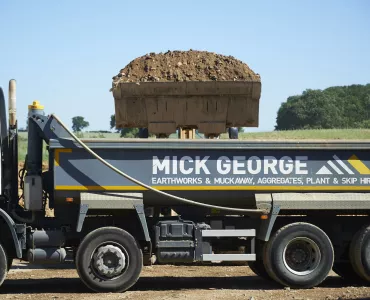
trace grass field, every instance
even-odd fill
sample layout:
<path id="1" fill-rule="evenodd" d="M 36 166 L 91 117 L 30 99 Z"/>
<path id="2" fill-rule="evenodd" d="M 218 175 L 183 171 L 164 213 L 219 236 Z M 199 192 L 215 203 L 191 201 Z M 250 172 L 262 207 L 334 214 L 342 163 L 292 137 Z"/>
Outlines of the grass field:
<path id="1" fill-rule="evenodd" d="M 246 133 L 242 133 L 238 136 L 243 140 L 282 140 L 287 139 L 294 140 L 317 139 L 321 139 L 342 140 L 346 139 L 351 140 L 357 140 L 370 139 L 370 129 L 330 129 L 328 130 L 302 130 L 280 131 L 262 132 Z M 19 135 L 19 160 L 23 161 L 27 152 L 27 133 L 22 131 Z M 120 138 L 119 133 L 84 133 L 79 135 L 80 138 L 103 138 L 116 139 Z M 44 160 L 47 161 L 47 154 L 44 150 Z M 226 133 L 221 136 L 222 139 L 227 138 Z M 176 138 L 175 134 L 170 137 L 172 138 Z"/>
<path id="2" fill-rule="evenodd" d="M 327 129 L 325 130 L 300 130 L 278 131 L 264 132 L 244 133 L 240 134 L 241 139 L 249 139 L 254 140 L 265 139 L 270 140 L 293 139 L 327 139 L 338 140 L 347 139 L 351 140 L 358 139 L 370 139 L 370 129 Z"/>

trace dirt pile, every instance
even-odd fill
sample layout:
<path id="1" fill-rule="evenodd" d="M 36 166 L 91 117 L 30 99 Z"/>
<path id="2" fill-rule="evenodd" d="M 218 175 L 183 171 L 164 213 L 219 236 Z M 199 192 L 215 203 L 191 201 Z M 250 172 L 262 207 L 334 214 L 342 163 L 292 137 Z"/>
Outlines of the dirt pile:
<path id="1" fill-rule="evenodd" d="M 248 65 L 236 59 L 232 56 L 226 56 L 210 52 L 189 50 L 190 51 L 168 51 L 164 53 L 152 53 L 139 57 L 132 61 L 124 68 L 120 70 L 119 74 L 113 77 L 113 85 L 122 82 L 166 82 L 189 81 L 260 81 L 260 76 L 251 70 Z"/>

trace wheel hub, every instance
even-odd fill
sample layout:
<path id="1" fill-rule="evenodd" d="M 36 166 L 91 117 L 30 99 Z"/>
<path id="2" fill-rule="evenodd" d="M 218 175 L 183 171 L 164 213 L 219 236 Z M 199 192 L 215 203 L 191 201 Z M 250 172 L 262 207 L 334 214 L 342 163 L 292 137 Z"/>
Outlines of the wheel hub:
<path id="1" fill-rule="evenodd" d="M 314 271 L 320 263 L 321 259 L 321 253 L 319 248 L 315 241 L 305 237 L 299 237 L 290 241 L 286 246 L 284 250 L 283 257 L 284 264 L 287 269 L 291 272 L 297 275 L 307 275 Z"/>
<path id="2" fill-rule="evenodd" d="M 95 252 L 93 256 L 93 265 L 99 274 L 111 278 L 120 275 L 124 269 L 126 265 L 126 258 L 124 254 L 120 248 L 116 246 L 112 245 L 106 245 L 98 248 Z"/>
<path id="3" fill-rule="evenodd" d="M 304 249 L 297 248 L 292 251 L 289 251 L 291 256 L 291 258 L 293 262 L 298 264 L 304 262 L 307 258 L 307 254 Z"/>

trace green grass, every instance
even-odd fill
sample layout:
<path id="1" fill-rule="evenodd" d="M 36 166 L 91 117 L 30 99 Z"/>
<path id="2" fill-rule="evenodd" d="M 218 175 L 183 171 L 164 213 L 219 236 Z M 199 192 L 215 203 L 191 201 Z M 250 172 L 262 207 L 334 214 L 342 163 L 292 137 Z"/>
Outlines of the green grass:
<path id="1" fill-rule="evenodd" d="M 76 135 L 80 138 L 103 138 L 112 139 L 116 139 L 120 138 L 120 133 L 100 133 L 82 132 L 84 133 L 79 133 Z"/>
<path id="2" fill-rule="evenodd" d="M 296 139 L 306 139 L 345 140 L 357 140 L 370 139 L 370 129 L 319 129 L 317 130 L 299 130 L 279 131 L 263 132 L 243 133 L 239 134 L 239 137 L 244 140 L 258 140 L 262 139 L 271 140 Z"/>
<path id="3" fill-rule="evenodd" d="M 240 139 L 245 140 L 282 140 L 286 139 L 295 140 L 316 139 L 335 140 L 357 140 L 370 139 L 370 129 L 330 129 L 326 130 L 302 130 L 280 131 L 263 132 L 243 133 L 239 134 Z M 85 133 L 77 135 L 81 138 L 101 138 L 116 139 L 120 138 L 119 133 Z M 23 161 L 27 152 L 27 133 L 21 132 L 19 135 L 19 160 Z M 43 155 L 44 162 L 48 160 L 46 149 Z M 225 140 L 228 136 L 224 134 L 220 137 Z M 170 138 L 177 138 L 174 133 Z"/>

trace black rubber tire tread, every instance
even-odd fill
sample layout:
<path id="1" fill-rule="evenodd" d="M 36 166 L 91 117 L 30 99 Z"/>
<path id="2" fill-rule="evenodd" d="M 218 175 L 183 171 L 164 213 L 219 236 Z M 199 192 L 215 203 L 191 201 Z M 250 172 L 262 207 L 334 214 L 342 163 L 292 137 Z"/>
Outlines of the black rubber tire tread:
<path id="1" fill-rule="evenodd" d="M 264 268 L 266 271 L 269 277 L 273 280 L 279 284 L 283 284 L 276 275 L 273 270 L 269 267 L 270 261 L 267 255 L 267 249 L 266 251 L 267 246 L 263 248 L 263 260 Z M 270 239 L 271 241 L 271 238 Z"/>
<path id="2" fill-rule="evenodd" d="M 7 270 L 8 272 L 11 268 L 13 262 L 13 258 L 7 258 Z"/>
<path id="3" fill-rule="evenodd" d="M 271 281 L 272 279 L 267 272 L 265 268 L 262 260 L 258 260 L 254 261 L 249 261 L 248 264 L 250 268 L 255 274 L 264 279 L 267 280 Z"/>
<path id="4" fill-rule="evenodd" d="M 350 245 L 350 250 L 349 255 L 352 266 L 356 273 L 363 279 L 368 282 L 370 282 L 370 225 L 366 225 L 357 232 L 353 238 Z"/>
<path id="5" fill-rule="evenodd" d="M 296 222 L 285 226 L 279 229 L 269 240 L 264 248 L 263 262 L 266 270 L 270 277 L 282 285 L 293 288 L 311 288 L 318 285 L 325 280 L 332 268 L 334 260 L 334 250 L 330 240 L 326 233 L 316 226 L 308 223 L 300 222 Z M 307 275 L 297 275 L 290 272 L 285 266 L 283 260 L 283 251 L 288 242 L 297 237 L 306 237 L 314 240 L 319 247 L 321 252 L 321 259 L 317 269 Z"/>
<path id="6" fill-rule="evenodd" d="M 349 262 L 334 262 L 332 269 L 335 273 L 341 277 L 342 277 L 342 279 L 351 283 L 362 283 L 364 282 L 363 278 L 360 277 L 353 268 L 351 263 Z"/>
<path id="7" fill-rule="evenodd" d="M 79 276 L 86 286 L 95 291 L 100 292 L 121 292 L 125 291 L 135 284 L 139 277 L 143 264 L 143 257 L 142 252 L 137 242 L 131 234 L 124 230 L 116 227 L 103 227 L 90 232 L 82 241 L 77 251 L 76 258 L 76 266 Z M 90 264 L 92 255 L 97 246 L 101 244 L 110 241 L 114 242 L 123 246 L 127 252 L 129 261 L 129 264 L 124 274 L 115 279 L 107 280 L 102 280 L 96 277 L 91 270 Z"/>
<path id="8" fill-rule="evenodd" d="M 8 270 L 8 260 L 7 255 L 5 251 L 5 250 L 1 244 L 0 245 L 0 286 L 2 285 L 6 277 Z"/>
<path id="9" fill-rule="evenodd" d="M 248 264 L 251 270 L 257 275 L 266 280 L 272 281 L 273 280 L 269 275 L 265 268 L 263 261 L 263 252 L 265 245 L 266 247 L 266 242 L 258 239 L 257 238 L 255 242 L 256 256 L 256 261 L 249 261 Z"/>

